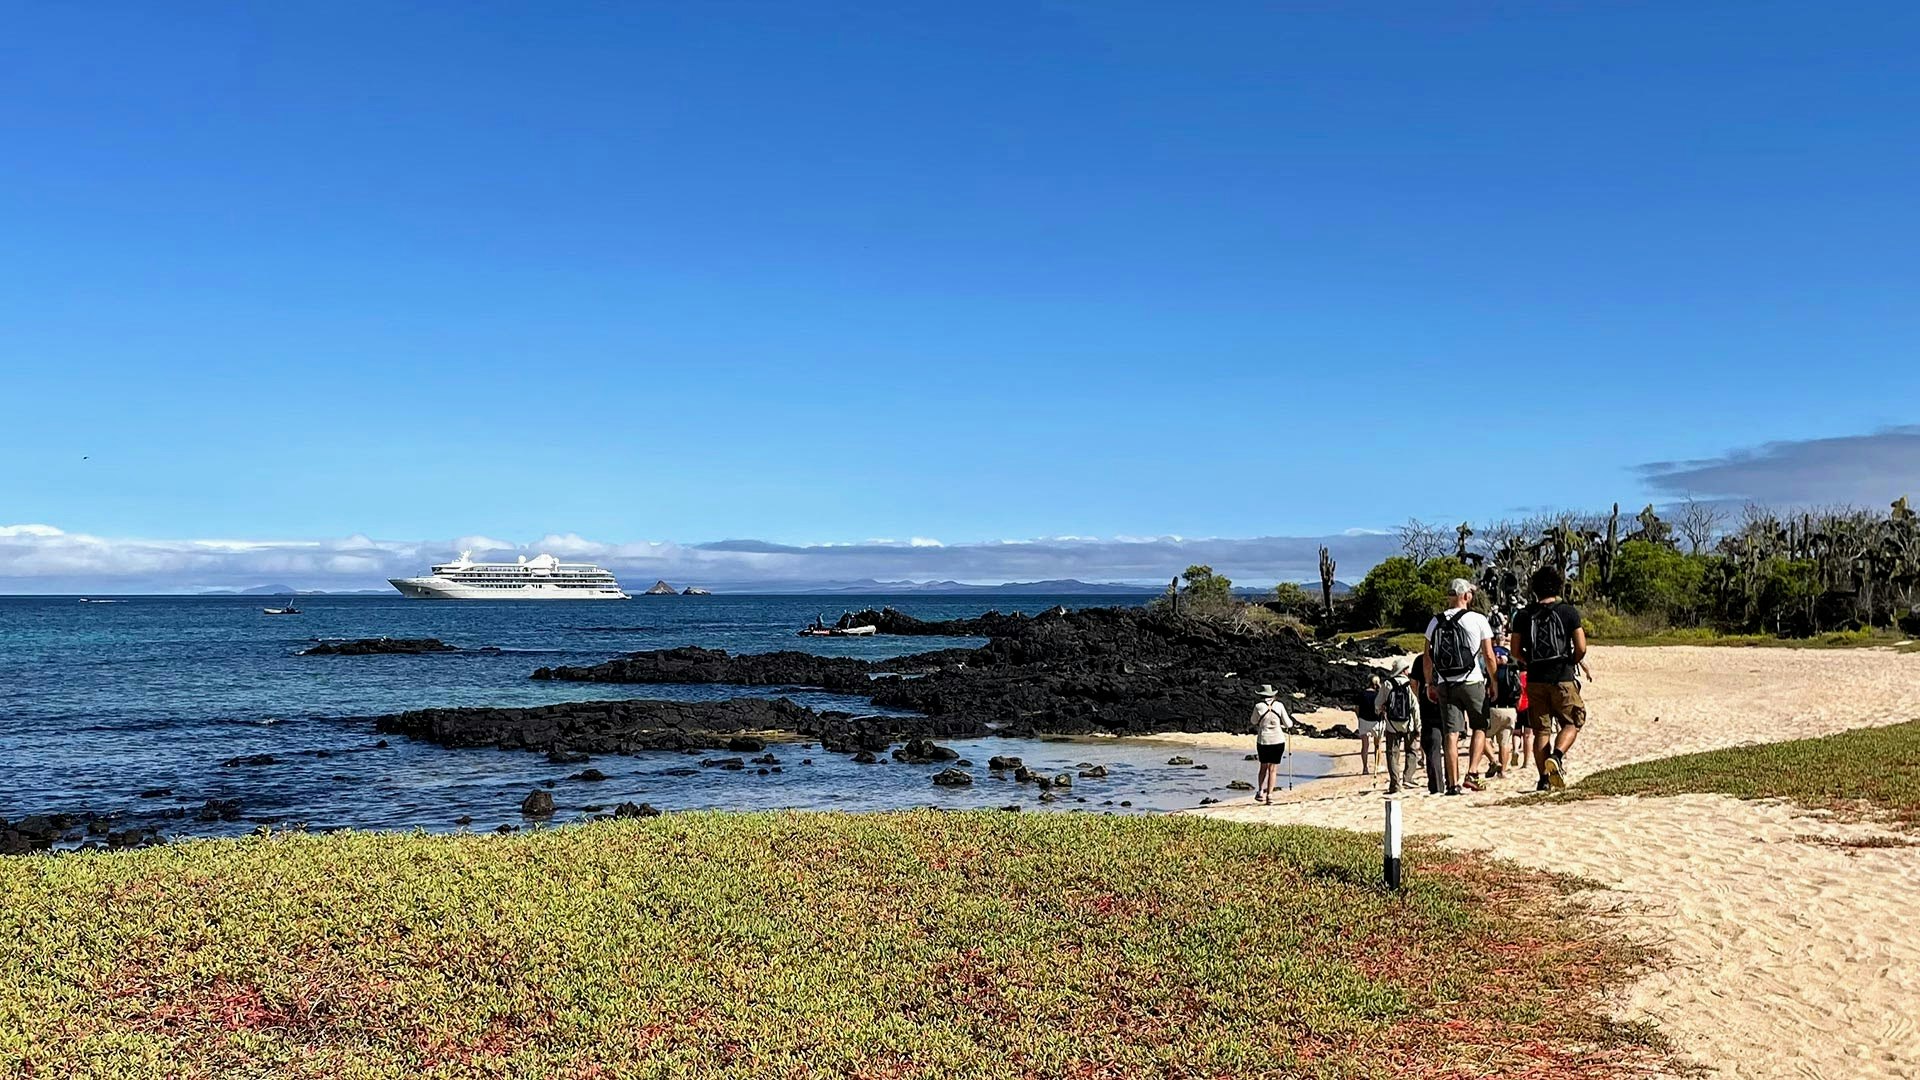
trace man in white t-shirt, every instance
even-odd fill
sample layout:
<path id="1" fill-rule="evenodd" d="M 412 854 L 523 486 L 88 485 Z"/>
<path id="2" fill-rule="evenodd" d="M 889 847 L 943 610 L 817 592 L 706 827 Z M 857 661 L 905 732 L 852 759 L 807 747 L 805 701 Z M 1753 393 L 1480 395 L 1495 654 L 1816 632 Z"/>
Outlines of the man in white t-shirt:
<path id="1" fill-rule="evenodd" d="M 1488 687 L 1500 663 L 1494 651 L 1494 633 L 1486 617 L 1472 610 L 1476 586 L 1458 577 L 1450 583 L 1451 606 L 1434 618 L 1426 629 L 1428 670 L 1435 676 L 1428 686 L 1428 699 L 1445 706 L 1444 752 L 1448 795 L 1460 795 L 1459 735 L 1470 730 L 1472 759 L 1477 762 L 1484 753 L 1489 721 Z M 1468 787 L 1479 791 L 1482 786 L 1477 775 L 1468 777 Z"/>

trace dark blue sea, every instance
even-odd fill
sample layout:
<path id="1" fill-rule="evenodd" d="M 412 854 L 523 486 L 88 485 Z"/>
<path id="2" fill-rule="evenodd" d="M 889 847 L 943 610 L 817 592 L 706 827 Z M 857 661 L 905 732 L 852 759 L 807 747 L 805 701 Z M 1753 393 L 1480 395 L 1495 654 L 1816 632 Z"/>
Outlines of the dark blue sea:
<path id="1" fill-rule="evenodd" d="M 464 815 L 475 830 L 523 823 L 517 805 L 532 787 L 551 780 L 560 823 L 630 800 L 664 808 L 799 808 L 869 810 L 918 806 L 1043 808 L 1032 789 L 991 778 L 979 767 L 971 789 L 932 786 L 933 766 L 861 766 L 837 755 L 779 746 L 780 774 L 702 770 L 692 776 L 665 775 L 694 761 L 676 752 L 597 757 L 593 765 L 612 778 L 596 784 L 565 779 L 580 767 L 550 765 L 538 754 L 492 750 L 450 750 L 389 735 L 385 750 L 367 717 L 417 708 L 469 705 L 530 705 L 595 698 L 714 699 L 772 691 L 716 686 L 638 686 L 531 681 L 536 666 L 596 663 L 625 652 L 691 644 L 749 653 L 789 649 L 874 658 L 982 643 L 972 638 L 801 639 L 794 632 L 816 616 L 889 604 L 925 620 L 1116 603 L 1111 597 L 976 595 L 962 596 L 641 596 L 625 602 L 433 602 L 381 597 L 299 597 L 300 616 L 265 616 L 280 597 L 124 597 L 113 603 L 81 603 L 77 597 L 0 597 L 0 819 L 55 812 L 121 813 L 132 823 L 153 822 L 168 836 L 237 834 L 261 827 L 451 830 Z M 982 764 L 993 754 L 1016 754 L 1037 768 L 1065 769 L 1083 762 L 1107 765 L 1109 779 L 1083 782 L 1051 809 L 1144 812 L 1196 806 L 1202 798 L 1233 798 L 1228 781 L 1253 778 L 1243 753 L 1184 749 L 1147 740 L 1018 740 L 990 738 L 955 743 L 964 756 Z M 471 651 L 425 656 L 298 656 L 318 638 L 437 637 Z M 238 799 L 240 820 L 203 822 L 179 814 L 211 799 Z M 785 695 L 813 707 L 872 711 L 864 699 L 801 691 Z M 1289 766 L 1302 778 L 1324 773 L 1325 761 L 1307 756 Z M 276 765 L 225 767 L 223 760 L 265 752 Z M 1165 759 L 1178 752 L 1209 769 L 1170 768 Z"/>

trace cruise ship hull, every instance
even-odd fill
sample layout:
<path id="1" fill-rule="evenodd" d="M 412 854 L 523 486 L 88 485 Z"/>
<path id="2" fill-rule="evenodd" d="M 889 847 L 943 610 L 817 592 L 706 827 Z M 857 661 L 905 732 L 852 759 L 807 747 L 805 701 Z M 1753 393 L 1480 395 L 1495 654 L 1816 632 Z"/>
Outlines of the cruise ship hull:
<path id="1" fill-rule="evenodd" d="M 389 579 L 390 584 L 404 596 L 417 599 L 505 601 L 514 600 L 562 600 L 569 601 L 592 600 L 626 600 L 629 596 L 617 587 L 593 588 L 562 587 L 549 582 L 529 581 L 510 588 L 484 588 L 435 577 L 423 577 L 407 579 Z"/>

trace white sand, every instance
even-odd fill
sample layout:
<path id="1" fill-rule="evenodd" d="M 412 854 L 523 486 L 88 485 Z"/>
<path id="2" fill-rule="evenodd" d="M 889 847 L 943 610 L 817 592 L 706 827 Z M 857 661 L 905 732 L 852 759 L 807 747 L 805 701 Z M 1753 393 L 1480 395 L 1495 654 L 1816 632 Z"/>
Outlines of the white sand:
<path id="1" fill-rule="evenodd" d="M 1631 986 L 1618 1004 L 1620 1016 L 1653 1019 L 1692 1059 L 1726 1077 L 1920 1078 L 1920 847 L 1844 849 L 1813 841 L 1883 837 L 1910 843 L 1916 837 L 1869 824 L 1839 824 L 1784 804 L 1699 795 L 1671 798 L 1610 798 L 1547 806 L 1489 806 L 1534 786 L 1530 766 L 1484 793 L 1453 798 L 1413 794 L 1404 801 L 1407 831 L 1444 835 L 1449 846 L 1488 850 L 1523 865 L 1580 875 L 1611 887 L 1589 899 L 1629 933 L 1664 947 L 1669 963 Z M 1596 648 L 1592 661 L 1597 676 L 1586 694 L 1592 717 L 1568 764 L 1572 780 L 1596 768 L 1729 746 L 1794 739 L 1920 718 L 1920 657 L 1882 649 L 1834 651 L 1712 648 Z M 1374 777 L 1343 776 L 1306 786 L 1271 807 L 1240 799 L 1202 812 L 1247 821 L 1335 826 L 1377 832 L 1385 783 Z M 1357 773 L 1357 759 L 1348 755 L 1335 772 Z M 1324 725 L 1340 716 L 1325 712 L 1309 720 Z"/>

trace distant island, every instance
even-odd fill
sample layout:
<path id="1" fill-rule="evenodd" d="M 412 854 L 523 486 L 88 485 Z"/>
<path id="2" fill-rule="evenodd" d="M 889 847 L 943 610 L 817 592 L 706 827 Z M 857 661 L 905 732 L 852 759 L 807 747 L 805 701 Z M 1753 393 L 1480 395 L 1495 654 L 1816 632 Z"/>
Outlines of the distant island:
<path id="1" fill-rule="evenodd" d="M 935 582 L 881 581 L 869 579 L 850 583 L 793 590 L 829 594 L 842 593 L 894 594 L 907 593 L 988 593 L 1024 595 L 1152 595 L 1164 591 L 1164 586 L 1153 586 L 1084 582 L 1072 579 L 1055 579 L 1027 582 L 1012 582 L 988 585 L 963 583 L 949 580 Z"/>

